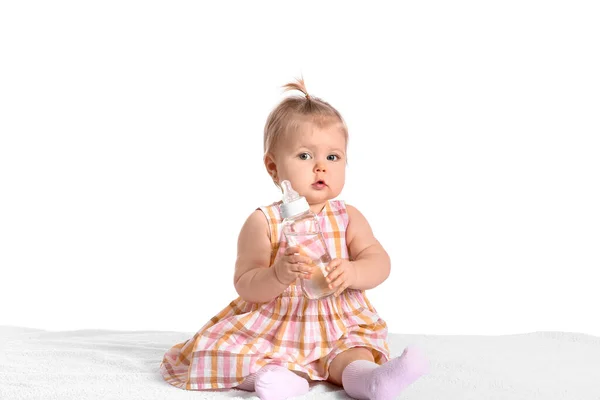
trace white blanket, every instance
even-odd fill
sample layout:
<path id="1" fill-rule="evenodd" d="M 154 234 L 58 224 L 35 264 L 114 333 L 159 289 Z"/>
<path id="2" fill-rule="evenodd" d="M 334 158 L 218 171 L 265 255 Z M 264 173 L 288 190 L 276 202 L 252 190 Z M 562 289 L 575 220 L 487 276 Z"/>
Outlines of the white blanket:
<path id="1" fill-rule="evenodd" d="M 189 338 L 193 333 L 146 331 L 120 331 L 92 330 L 53 332 L 24 328 L 0 326 L 0 400 L 24 399 L 65 400 L 106 399 L 148 400 L 153 399 L 257 399 L 254 393 L 237 390 L 211 391 L 186 391 L 170 386 L 161 378 L 158 369 L 164 353 L 173 345 Z M 431 362 L 431 372 L 406 389 L 398 398 L 407 400 L 462 399 L 539 399 L 600 400 L 600 338 L 578 333 L 552 332 L 531 333 L 499 336 L 389 335 L 392 356 L 399 356 L 406 345 L 414 343 L 423 349 Z M 348 399 L 342 389 L 326 383 L 314 383 L 305 398 L 332 399 Z"/>

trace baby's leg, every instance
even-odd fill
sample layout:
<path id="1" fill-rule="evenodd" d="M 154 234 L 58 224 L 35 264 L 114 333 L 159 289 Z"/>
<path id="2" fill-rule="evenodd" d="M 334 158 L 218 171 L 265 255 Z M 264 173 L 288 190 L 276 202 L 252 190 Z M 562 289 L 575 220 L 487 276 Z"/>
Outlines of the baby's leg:
<path id="1" fill-rule="evenodd" d="M 234 388 L 238 389 L 251 392 L 255 391 L 255 375 L 257 374 L 253 374 L 249 376 L 245 378 L 245 380 L 238 386 Z"/>
<path id="2" fill-rule="evenodd" d="M 284 367 L 275 365 L 266 365 L 256 373 L 246 378 L 242 384 L 236 388 L 248 391 L 255 391 L 261 400 L 281 400 L 302 395 L 308 392 L 309 388 L 308 381 Z"/>

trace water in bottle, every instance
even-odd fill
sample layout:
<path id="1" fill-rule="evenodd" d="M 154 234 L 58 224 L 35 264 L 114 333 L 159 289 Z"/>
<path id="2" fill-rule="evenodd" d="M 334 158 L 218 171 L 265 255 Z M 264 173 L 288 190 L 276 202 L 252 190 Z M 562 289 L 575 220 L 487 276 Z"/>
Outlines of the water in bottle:
<path id="1" fill-rule="evenodd" d="M 300 254 L 309 257 L 312 261 L 313 271 L 311 279 L 301 279 L 301 284 L 304 295 L 308 298 L 315 299 L 325 297 L 334 293 L 335 289 L 330 289 L 325 279 L 328 274 L 326 267 L 332 261 L 322 233 L 317 215 L 312 212 L 305 198 L 293 190 L 289 181 L 285 180 L 282 184 L 284 193 L 281 208 L 283 220 L 283 232 L 290 247 L 298 247 Z"/>

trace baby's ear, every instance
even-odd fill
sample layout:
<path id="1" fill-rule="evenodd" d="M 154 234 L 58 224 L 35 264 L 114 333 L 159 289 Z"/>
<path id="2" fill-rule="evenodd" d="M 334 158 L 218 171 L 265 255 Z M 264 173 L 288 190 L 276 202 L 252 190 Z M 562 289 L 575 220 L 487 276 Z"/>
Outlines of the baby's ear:
<path id="1" fill-rule="evenodd" d="M 268 173 L 275 180 L 277 177 L 277 167 L 274 160 L 273 156 L 271 154 L 267 153 L 264 157 L 264 163 Z"/>

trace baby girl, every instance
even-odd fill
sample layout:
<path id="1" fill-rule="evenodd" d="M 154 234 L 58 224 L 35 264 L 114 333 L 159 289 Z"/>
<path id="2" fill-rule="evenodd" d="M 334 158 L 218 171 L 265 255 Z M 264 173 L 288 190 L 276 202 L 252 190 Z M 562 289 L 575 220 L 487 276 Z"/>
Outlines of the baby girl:
<path id="1" fill-rule="evenodd" d="M 390 257 L 374 235 L 368 222 L 358 209 L 336 198 L 344 188 L 347 157 L 348 129 L 340 113 L 328 103 L 307 93 L 303 79 L 283 86 L 288 90 L 300 90 L 304 95 L 287 97 L 270 112 L 264 131 L 264 165 L 277 187 L 285 180 L 309 203 L 311 209 L 318 217 L 332 260 L 327 267 L 327 282 L 335 291 L 333 295 L 319 299 L 309 299 L 303 295 L 300 279 L 309 279 L 314 272 L 311 260 L 300 254 L 298 247 L 289 247 L 281 230 L 280 201 L 259 207 L 247 218 L 239 233 L 234 282 L 238 297 L 209 321 L 190 339 L 174 346 L 165 354 L 160 369 L 165 380 L 176 387 L 189 390 L 234 388 L 254 391 L 261 400 L 285 399 L 308 393 L 310 381 L 326 381 L 342 387 L 349 396 L 359 399 L 394 399 L 406 387 L 428 372 L 428 361 L 418 349 L 409 345 L 399 357 L 391 358 L 387 341 L 387 326 L 367 297 L 364 291 L 378 287 L 390 274 Z"/>

